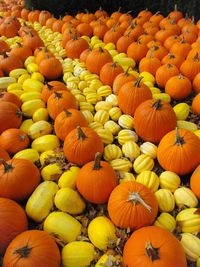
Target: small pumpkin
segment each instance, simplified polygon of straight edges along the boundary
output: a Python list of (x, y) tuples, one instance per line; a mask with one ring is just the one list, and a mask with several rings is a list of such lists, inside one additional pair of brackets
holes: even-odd
[(22, 102), (19, 97), (11, 92), (0, 92), (0, 101), (5, 101), (10, 102), (14, 104), (18, 107), (20, 108), (22, 103)]
[(62, 65), (59, 60), (54, 57), (47, 57), (47, 58), (41, 61), (39, 65), (39, 70), (42, 75), (48, 80), (54, 80), (59, 78), (63, 73)]
[(97, 152), (103, 153), (104, 146), (102, 141), (95, 131), (87, 127), (82, 127), (78, 126), (77, 128), (71, 131), (70, 132), (66, 137), (64, 141), (64, 152), (65, 156), (68, 160), (68, 161), (81, 165), (93, 160)]
[(102, 82), (104, 84), (112, 86), (115, 79), (120, 73), (123, 73), (123, 68), (116, 62), (112, 63), (107, 63), (104, 65), (103, 66), (100, 71), (100, 79)]
[(158, 262), (164, 267), (173, 266), (186, 267), (187, 265), (186, 257), (183, 248), (177, 239), (168, 231), (160, 227), (154, 226), (147, 226), (149, 227), (144, 227), (133, 232), (133, 233), (130, 237), (125, 244), (123, 252), (123, 257), (125, 265), (132, 267), (138, 267), (153, 266), (151, 267), (157, 266)]
[(78, 190), (83, 197), (87, 200), (93, 203), (98, 204), (102, 204), (107, 202), (110, 194), (117, 184), (117, 180), (116, 175), (113, 169), (110, 165), (109, 163), (100, 160), (101, 158), (101, 154), (97, 153), (94, 161), (89, 162), (82, 167), (79, 172), (76, 181), (76, 185)]
[(56, 243), (52, 237), (47, 233), (43, 231), (37, 230), (29, 230), (25, 231), (12, 240), (7, 249), (3, 261), (3, 267), (5, 267), (9, 265), (12, 266), (20, 267), (24, 265), (34, 266), (35, 265), (39, 267), (45, 266), (54, 267), (60, 267), (60, 253)]
[[(190, 131), (182, 129), (176, 129), (166, 134), (162, 139), (159, 144), (157, 154), (157, 158), (159, 163), (165, 170), (172, 171), (178, 174), (178, 175), (182, 175), (187, 174), (193, 171), (200, 162), (200, 156), (199, 152), (200, 146), (200, 140), (195, 134)], [(188, 161), (188, 156), (192, 160)]]
[(109, 198), (108, 203), (108, 209), (109, 215), (114, 224), (119, 227), (124, 228), (136, 229), (152, 224), (156, 217), (158, 210), (158, 204), (156, 199), (154, 195), (150, 190), (150, 189), (143, 185), (136, 182), (132, 181), (130, 182), (122, 183), (115, 188), (112, 192)]
[(3, 255), (6, 250), (6, 249), (9, 244), (16, 236), (22, 232), (23, 232), (28, 229), (28, 223), (26, 215), (24, 211), (19, 204), (12, 200), (7, 198), (2, 198), (1, 196), (0, 201), (0, 233), (1, 237), (0, 250), (0, 255)]

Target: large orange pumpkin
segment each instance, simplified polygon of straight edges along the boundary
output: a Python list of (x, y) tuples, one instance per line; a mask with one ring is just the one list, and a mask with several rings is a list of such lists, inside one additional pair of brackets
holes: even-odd
[(111, 219), (115, 225), (121, 228), (129, 228), (133, 230), (146, 226), (151, 225), (154, 221), (157, 215), (158, 209), (158, 205), (157, 200), (155, 196), (151, 191), (151, 190), (142, 184), (137, 182), (129, 182), (123, 183), (119, 185), (114, 189), (110, 195), (108, 202), (108, 209), (109, 215)]
[(191, 178), (190, 179), (190, 187), (191, 189), (198, 198), (200, 199), (200, 189), (199, 185), (200, 177), (200, 164), (194, 171), (192, 174)]
[(40, 182), (40, 173), (37, 167), (30, 160), (18, 158), (14, 158), (12, 159), (7, 161), (3, 160), (1, 160), (0, 171), (0, 197), (4, 197), (12, 199), (12, 200), (21, 201), (28, 198)]
[(175, 129), (177, 123), (176, 116), (176, 115), (173, 109), (170, 104), (164, 101), (160, 100), (155, 100), (151, 99), (144, 102), (139, 105), (135, 112), (134, 119), (134, 127), (137, 133), (143, 140), (157, 143), (161, 140), (164, 135), (170, 131)]
[(125, 83), (119, 90), (118, 97), (119, 106), (123, 113), (128, 114), (132, 116), (134, 116), (135, 111), (138, 106), (143, 102), (147, 100), (152, 98), (152, 94), (149, 88), (145, 84), (141, 82), (142, 77), (141, 77), (136, 80), (137, 81)]
[(18, 204), (14, 201), (7, 198), (4, 198), (0, 197), (0, 234), (1, 238), (0, 247), (0, 255), (2, 255), (5, 251), (10, 242), (19, 234), (24, 231), (28, 230), (28, 223), (26, 215), (24, 211), (19, 204)]
[(79, 172), (76, 181), (76, 185), (78, 190), (83, 197), (88, 201), (95, 204), (103, 204), (107, 202), (111, 192), (116, 187), (117, 183), (117, 178), (115, 172), (111, 166), (110, 165), (110, 164), (105, 161), (101, 161), (101, 153), (96, 153), (95, 159), (96, 160), (89, 162), (82, 167)]
[(104, 147), (103, 143), (101, 139), (94, 130), (88, 127), (79, 127), (78, 125), (77, 129), (72, 130), (66, 137), (64, 141), (64, 154), (68, 161), (80, 165), (86, 164), (88, 162), (93, 160), (97, 152), (103, 153)]
[(180, 175), (184, 175), (189, 173), (193, 171), (200, 162), (200, 140), (195, 134), (190, 131), (183, 129), (176, 129), (166, 134), (162, 139), (159, 144), (157, 152), (157, 158), (159, 163), (165, 170), (174, 172)]
[(174, 266), (181, 267), (187, 267), (186, 257), (183, 248), (180, 243), (173, 234), (166, 230), (160, 227), (156, 226), (148, 226), (137, 230), (130, 237), (125, 244), (123, 252), (123, 257), (125, 266), (132, 267), (170, 267)]
[(22, 113), (18, 107), (14, 104), (6, 101), (0, 101), (0, 133), (4, 132), (3, 131), (12, 127), (17, 128), (19, 127), (22, 121)]
[(12, 267), (33, 266), (42, 267), (46, 266), (51, 267), (60, 267), (60, 253), (55, 241), (47, 232), (38, 230), (28, 230), (18, 235), (9, 245), (6, 251), (3, 261), (3, 267), (8, 267), (8, 266)]

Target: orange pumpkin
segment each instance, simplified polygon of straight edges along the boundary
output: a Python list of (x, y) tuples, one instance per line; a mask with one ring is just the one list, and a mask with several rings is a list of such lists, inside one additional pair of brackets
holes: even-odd
[(198, 52), (197, 52), (195, 56), (191, 59), (187, 59), (181, 64), (180, 69), (181, 73), (187, 77), (192, 81), (195, 77), (200, 71), (200, 58)]
[(11, 128), (17, 128), (21, 125), (22, 119), (22, 113), (18, 107), (14, 104), (6, 101), (0, 101), (0, 133), (1, 133), (5, 130)]
[(170, 78), (179, 74), (179, 70), (178, 69), (175, 65), (171, 64), (165, 64), (161, 66), (157, 69), (155, 77), (157, 85), (161, 88), (165, 88), (165, 86), (167, 82)]
[(199, 93), (193, 98), (192, 103), (192, 109), (195, 114), (200, 115), (200, 93)]
[(0, 26), (0, 32), (1, 36), (5, 36), (5, 37), (9, 38), (16, 37), (14, 36), (18, 35), (18, 30), (16, 26), (10, 21), (11, 22), (6, 22), (4, 21)]
[(194, 89), (196, 93), (200, 93), (200, 73), (199, 73), (194, 77), (193, 81), (193, 85), (192, 83), (193, 86), (193, 90)]
[(100, 47), (99, 48), (93, 49), (89, 55), (88, 56), (86, 60), (86, 66), (89, 71), (96, 74), (99, 74), (102, 67), (107, 63), (112, 62), (112, 58), (108, 51), (107, 50)]
[[(10, 157), (6, 150), (4, 150), (1, 146), (0, 149), (0, 159), (6, 160), (4, 161), (10, 160)], [(0, 164), (1, 166), (1, 162)]]
[(73, 109), (66, 109), (63, 111), (56, 117), (54, 125), (55, 132), (58, 138), (64, 141), (66, 136), (70, 133), (70, 131), (76, 128), (77, 126), (86, 127), (88, 126), (88, 123), (84, 116), (79, 110)]
[(7, 249), (3, 261), (3, 267), (10, 266), (20, 267), (25, 266), (33, 266), (42, 267), (46, 266), (53, 267), (60, 267), (60, 254), (59, 250), (55, 241), (47, 232), (38, 230), (29, 230), (25, 231), (12, 240)]
[(9, 46), (5, 41), (1, 40), (0, 41), (0, 53), (2, 53), (4, 51), (9, 52), (10, 51), (10, 47)]
[(103, 204), (107, 202), (111, 192), (117, 185), (117, 178), (115, 172), (111, 166), (110, 165), (110, 164), (105, 161), (101, 161), (101, 154), (97, 153), (95, 157), (95, 160), (87, 163), (82, 167), (78, 173), (76, 181), (76, 185), (78, 190), (83, 197), (88, 201), (95, 204)]
[(101, 139), (98, 135), (93, 129), (86, 127), (80, 127), (78, 126), (77, 128), (71, 131), (70, 132), (66, 137), (64, 141), (64, 154), (68, 161), (76, 164), (81, 165), (85, 164), (88, 162), (93, 160), (97, 152), (103, 153), (104, 147), (103, 143)]
[(93, 34), (93, 29), (89, 24), (85, 23), (79, 23), (81, 24), (77, 25), (76, 29), (77, 31), (80, 35), (81, 36), (85, 35), (91, 37)]
[(142, 184), (134, 181), (124, 183), (120, 184), (114, 189), (110, 195), (108, 202), (108, 212), (111, 219), (113, 223), (117, 226), (121, 228), (129, 228), (133, 230), (146, 226), (151, 225), (154, 221), (157, 215), (158, 209), (158, 205), (157, 200), (155, 196), (151, 191), (151, 190)]
[(41, 61), (39, 65), (39, 70), (42, 75), (48, 80), (52, 80), (57, 79), (63, 74), (63, 70), (62, 65), (58, 59), (54, 57), (47, 57), (47, 58)]
[(1, 238), (0, 247), (0, 255), (4, 254), (5, 251), (10, 242), (19, 234), (22, 232), (26, 231), (28, 228), (28, 223), (26, 215), (24, 211), (21, 206), (14, 201), (10, 199), (0, 197), (0, 234)]
[(49, 97), (50, 97), (50, 95), (57, 91), (68, 90), (64, 83), (63, 82), (55, 81), (49, 81), (51, 82), (47, 82), (42, 89), (41, 94), (41, 98), (45, 103), (47, 102)]
[(200, 198), (200, 189), (199, 185), (200, 173), (200, 164), (194, 171), (192, 174), (192, 176), (190, 178), (190, 187), (194, 194), (199, 198)]
[(124, 84), (129, 82), (134, 81), (136, 80), (135, 76), (129, 73), (129, 68), (127, 68), (127, 70), (125, 72), (118, 74), (115, 78), (113, 82), (113, 86), (112, 86), (114, 94), (118, 95), (119, 90), (123, 85)]
[(14, 69), (19, 68), (23, 68), (23, 64), (21, 60), (17, 56), (9, 54), (9, 55), (5, 52), (4, 51), (1, 59), (0, 62), (0, 68), (6, 75), (10, 74), (8, 73)]
[(177, 123), (176, 118), (175, 112), (174, 111), (170, 104), (159, 99), (160, 100), (153, 100), (151, 99), (144, 102), (139, 105), (135, 112), (134, 119), (134, 128), (136, 132), (143, 140), (151, 142), (159, 143), (163, 136), (170, 131), (175, 129)]
[(35, 189), (39, 183), (40, 181), (40, 173), (37, 167), (30, 160), (18, 158), (14, 158), (12, 159), (7, 161), (1, 160), (0, 171), (0, 197), (4, 197), (9, 198), (13, 200), (20, 201), (27, 199), (30, 195)]
[(10, 102), (14, 104), (18, 107), (20, 108), (22, 104), (22, 102), (19, 97), (14, 94), (13, 93), (4, 91), (5, 92), (0, 92), (0, 101), (5, 101)]
[(128, 114), (132, 116), (134, 116), (135, 111), (138, 106), (143, 102), (147, 100), (152, 98), (152, 94), (149, 88), (145, 84), (141, 83), (142, 76), (134, 82), (130, 82), (126, 83), (119, 89), (118, 98), (119, 106), (123, 113)]
[(28, 147), (30, 142), (28, 137), (26, 133), (19, 129), (11, 128), (6, 130), (0, 135), (0, 146), (4, 149), (10, 154), (14, 154), (21, 150), (22, 150)]
[(18, 43), (18, 47), (13, 48), (10, 53), (11, 55), (15, 55), (16, 56), (23, 62), (25, 61), (27, 57), (32, 56), (33, 53), (32, 52), (31, 48), (20, 44), (21, 43)]
[(184, 56), (180, 55), (182, 54), (177, 54), (169, 53), (164, 57), (162, 59), (162, 61), (161, 61), (163, 65), (166, 64), (170, 64), (174, 65), (179, 69), (181, 65), (185, 59)]
[(132, 267), (159, 267), (157, 266), (167, 267), (171, 266), (186, 267), (187, 265), (186, 257), (182, 246), (175, 236), (168, 231), (160, 227), (156, 226), (147, 226), (149, 227), (144, 227), (135, 231), (130, 237), (125, 244), (123, 252), (123, 258), (125, 266)]
[(83, 51), (89, 47), (89, 46), (86, 40), (75, 35), (74, 34), (73, 38), (66, 43), (65, 49), (67, 57), (69, 57), (73, 59), (81, 57), (80, 56), (80, 55), (82, 52)]
[(152, 47), (151, 49), (150, 47), (150, 53), (143, 58), (141, 60), (139, 63), (139, 71), (141, 72), (146, 71), (150, 73), (155, 76), (157, 69), (161, 66), (161, 62), (159, 58), (155, 57), (153, 57)]
[(114, 80), (118, 74), (123, 73), (123, 69), (118, 63), (114, 62), (112, 63), (107, 63), (101, 68), (100, 73), (100, 79), (104, 85), (105, 84), (111, 86), (113, 85)]
[(193, 132), (183, 129), (176, 129), (166, 134), (162, 139), (159, 144), (157, 152), (157, 158), (159, 163), (165, 170), (174, 172), (180, 175), (184, 175), (189, 173), (193, 171), (197, 166), (200, 162), (200, 156), (199, 152), (200, 148), (200, 140)]
[(47, 19), (51, 18), (52, 16), (52, 15), (49, 11), (43, 10), (42, 10), (39, 15), (38, 22), (43, 26), (45, 26)]
[(47, 107), (49, 114), (50, 117), (55, 120), (55, 119), (58, 115), (61, 112), (65, 109), (72, 108), (76, 109), (77, 107), (77, 103), (76, 99), (73, 94), (72, 94), (68, 91), (56, 91), (49, 97), (47, 103)]
[(127, 53), (128, 57), (134, 58), (133, 59), (137, 62), (135, 63), (139, 63), (140, 60), (144, 57), (145, 57), (148, 51), (148, 48), (146, 44), (142, 44), (139, 40), (137, 41), (132, 43), (128, 46)]

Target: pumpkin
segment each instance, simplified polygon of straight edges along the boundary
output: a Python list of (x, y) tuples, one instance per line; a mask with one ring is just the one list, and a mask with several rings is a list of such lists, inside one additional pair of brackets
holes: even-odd
[(134, 42), (133, 42), (129, 45), (127, 49), (127, 53), (128, 57), (129, 57), (135, 60), (136, 63), (139, 63), (142, 58), (145, 57), (148, 51), (148, 48), (146, 44), (142, 44), (139, 39), (138, 41)]
[(199, 188), (198, 184), (199, 186), (200, 172), (200, 164), (194, 171), (192, 174), (192, 176), (190, 178), (190, 187), (194, 194), (199, 198), (200, 198), (200, 192)]
[[(199, 152), (200, 146), (200, 140), (195, 134), (190, 131), (183, 129), (177, 129), (168, 133), (163, 137), (158, 146), (157, 154), (157, 158), (160, 165), (166, 170), (174, 172), (180, 175), (184, 175), (189, 173), (193, 171), (200, 162), (200, 156)], [(190, 161), (187, 159), (190, 158)]]
[(104, 148), (102, 140), (100, 138), (95, 131), (87, 127), (83, 127), (77, 126), (77, 128), (71, 131), (70, 132), (66, 137), (64, 141), (64, 154), (68, 161), (75, 163), (79, 165), (82, 165), (94, 159), (96, 152), (104, 153), (103, 152)]
[(4, 149), (10, 154), (15, 154), (15, 153), (28, 147), (30, 142), (28, 137), (26, 133), (19, 129), (12, 128), (5, 130), (0, 136), (0, 146)]
[(24, 211), (19, 204), (18, 204), (14, 201), (10, 199), (0, 197), (0, 234), (1, 238), (0, 249), (0, 255), (4, 254), (5, 251), (10, 242), (19, 234), (24, 231), (28, 229), (28, 223), (26, 215)]
[(83, 241), (73, 241), (63, 247), (62, 252), (62, 261), (63, 267), (74, 267), (74, 266), (78, 267), (82, 267), (89, 266), (92, 261), (94, 260), (95, 256), (95, 251), (94, 247), (91, 243)]
[(158, 209), (158, 204), (156, 199), (152, 191), (142, 184), (132, 181), (130, 182), (122, 183), (115, 188), (110, 195), (108, 202), (108, 212), (111, 219), (115, 225), (121, 228), (129, 228), (133, 230), (140, 228), (144, 226), (151, 225), (154, 221), (157, 215)]
[(0, 64), (0, 68), (7, 76), (9, 73), (9, 72), (15, 69), (19, 68), (23, 68), (23, 64), (21, 60), (16, 56), (12, 54), (9, 54), (9, 55), (5, 52), (4, 51), (2, 56), (1, 57)]
[(28, 265), (31, 266), (36, 266), (40, 267), (44, 266), (55, 267), (60, 267), (60, 253), (55, 241), (49, 234), (43, 231), (37, 230), (28, 230), (20, 234), (14, 239), (12, 241), (9, 245), (6, 251), (3, 261), (3, 267), (10, 266), (14, 266), (19, 267)]
[(200, 93), (200, 74), (199, 73), (194, 77), (193, 82), (193, 86), (192, 86), (196, 93)]
[(19, 97), (11, 92), (6, 92), (6, 91), (4, 92), (0, 92), (0, 101), (5, 101), (10, 102), (14, 104), (18, 107), (20, 108), (22, 103), (22, 102)]
[(46, 10), (42, 10), (39, 15), (38, 20), (39, 23), (43, 26), (45, 26), (47, 20), (52, 17), (52, 16), (50, 12)]
[(192, 81), (193, 81), (195, 77), (200, 71), (200, 60), (198, 52), (197, 52), (194, 57), (190, 59), (190, 58), (185, 60), (181, 65), (180, 68), (181, 73), (187, 77)]
[(40, 182), (40, 175), (39, 171), (35, 165), (31, 161), (24, 159), (13, 158), (13, 159), (7, 161), (3, 160), (1, 160), (0, 171), (0, 196), (3, 197), (9, 198), (18, 201), (20, 201), (28, 198)]
[(24, 45), (30, 47), (33, 52), (34, 52), (35, 49), (39, 47), (44, 46), (44, 44), (42, 40), (39, 36), (40, 35), (34, 34), (31, 32), (27, 32), (29, 33), (24, 33), (26, 34), (22, 37), (23, 43)]
[(200, 99), (200, 93), (199, 93), (193, 98), (192, 103), (192, 110), (195, 114), (200, 115), (200, 109), (199, 105)]
[(164, 57), (163, 57), (161, 62), (163, 63), (161, 64), (170, 64), (174, 65), (178, 68), (180, 68), (181, 65), (185, 59), (184, 56), (180, 55), (182, 54), (177, 54), (169, 53)]
[(121, 52), (126, 53), (128, 48), (128, 47), (134, 40), (133, 35), (132, 37), (129, 31), (128, 33), (122, 36), (117, 40), (116, 47), (118, 52), (123, 53)]
[(134, 116), (136, 108), (144, 101), (152, 98), (152, 94), (150, 90), (145, 84), (141, 82), (142, 78), (143, 77), (139, 77), (135, 82), (130, 82), (126, 83), (119, 89), (118, 98), (119, 106), (123, 113), (128, 114), (132, 116)]
[(49, 97), (47, 103), (47, 107), (49, 114), (49, 116), (53, 119), (55, 119), (59, 113), (63, 111), (65, 109), (71, 108), (76, 109), (77, 107), (77, 103), (76, 99), (72, 93), (68, 91), (56, 91)]
[(12, 127), (13, 128), (18, 128), (20, 125), (22, 121), (22, 113), (18, 107), (14, 104), (6, 101), (0, 101), (0, 133), (4, 132), (3, 131)]
[(118, 74), (123, 73), (123, 68), (116, 62), (112, 63), (107, 63), (101, 68), (100, 73), (100, 79), (102, 83), (107, 85), (112, 86), (115, 79)]
[(142, 72), (146, 71), (150, 73), (155, 76), (157, 70), (161, 65), (160, 59), (156, 57), (153, 56), (152, 48), (151, 47), (149, 55), (148, 52), (146, 56), (147, 57), (142, 58), (139, 63), (139, 71)]
[(107, 63), (112, 62), (112, 57), (107, 50), (100, 47), (99, 48), (93, 49), (89, 55), (88, 56), (86, 60), (86, 66), (87, 68), (91, 73), (100, 74), (100, 71), (104, 64), (105, 65)]
[(130, 237), (125, 244), (123, 252), (123, 258), (125, 266), (134, 267), (150, 267), (159, 266), (165, 267), (174, 266), (185, 267), (187, 266), (186, 257), (183, 248), (177, 239), (168, 231), (160, 227), (154, 226), (147, 226), (149, 227), (144, 227), (135, 231)]
[(25, 61), (27, 57), (32, 56), (32, 54), (33, 54), (31, 49), (30, 48), (30, 47), (22, 45), (20, 43), (16, 44), (19, 46), (13, 48), (10, 53), (11, 55), (15, 55), (16, 56), (23, 62)]
[(74, 34), (73, 38), (66, 43), (65, 48), (66, 53), (67, 57), (74, 59), (75, 58), (79, 58), (81, 53), (90, 46), (88, 45), (87, 41), (82, 38), (78, 37), (75, 35)]
[(83, 197), (87, 200), (93, 203), (98, 204), (102, 204), (107, 202), (110, 194), (117, 184), (117, 180), (116, 175), (113, 169), (110, 165), (109, 163), (99, 160), (101, 159), (101, 155), (100, 153), (96, 153), (95, 158), (95, 160), (87, 163), (81, 168), (78, 174), (76, 181), (76, 185), (78, 190)]
[(172, 77), (179, 74), (179, 70), (178, 69), (175, 65), (171, 64), (165, 64), (163, 65), (157, 69), (155, 77), (157, 85), (159, 86), (157, 87), (165, 88), (165, 86), (168, 80)]
[(59, 60), (54, 57), (47, 57), (47, 58), (41, 61), (39, 65), (39, 70), (42, 75), (48, 80), (52, 80), (57, 79), (61, 76), (63, 72), (62, 65)]
[(57, 91), (67, 90), (67, 88), (63, 82), (57, 81), (49, 81), (51, 82), (47, 82), (43, 87), (41, 93), (41, 99), (46, 103), (50, 95)]
[(186, 42), (185, 42), (184, 38), (181, 38), (180, 41), (175, 42), (171, 47), (169, 51), (169, 52), (173, 54), (177, 54), (181, 55), (185, 58), (186, 58), (188, 54), (192, 47), (191, 46), (191, 45)]
[(9, 52), (10, 51), (10, 47), (9, 46), (5, 41), (1, 40), (0, 41), (0, 53), (2, 53), (4, 51)]
[(122, 34), (119, 30), (118, 32), (118, 27), (114, 26), (112, 28), (105, 32), (107, 33), (104, 34), (103, 41), (106, 45), (108, 43), (112, 43), (116, 44), (119, 38), (120, 38)]
[(151, 99), (144, 102), (139, 105), (135, 112), (134, 119), (134, 127), (136, 132), (143, 140), (155, 143), (159, 143), (163, 136), (170, 131), (176, 128), (176, 116), (174, 111), (170, 104), (167, 103), (159, 99), (157, 100), (153, 100)]
[(1, 36), (5, 36), (5, 37), (9, 38), (16, 37), (14, 36), (18, 35), (18, 30), (17, 28), (12, 21), (8, 21), (7, 23), (4, 19), (3, 23), (0, 24), (0, 32)]
[(113, 83), (112, 87), (113, 91), (114, 94), (118, 95), (119, 90), (122, 85), (128, 82), (134, 81), (136, 80), (134, 75), (129, 73), (129, 68), (126, 68), (128, 69), (124, 72), (117, 75), (114, 80)]
[(36, 48), (34, 52), (35, 59), (35, 63), (38, 65), (45, 59), (47, 59), (55, 56), (54, 55), (50, 50), (49, 50), (45, 47), (46, 48), (40, 47), (38, 48)]
[(56, 117), (54, 125), (55, 132), (59, 139), (63, 140), (63, 142), (65, 138), (69, 133), (70, 131), (74, 129), (78, 126), (83, 127), (87, 127), (88, 125), (88, 124), (83, 114), (79, 111), (75, 109), (66, 109), (63, 111)]
[(40, 11), (38, 10), (32, 10), (31, 12), (30, 10), (28, 17), (28, 21), (32, 22), (33, 23), (36, 21), (38, 21), (40, 13)]
[(0, 149), (0, 159), (6, 160), (4, 161), (10, 160), (10, 157), (6, 150), (4, 150), (1, 146)]

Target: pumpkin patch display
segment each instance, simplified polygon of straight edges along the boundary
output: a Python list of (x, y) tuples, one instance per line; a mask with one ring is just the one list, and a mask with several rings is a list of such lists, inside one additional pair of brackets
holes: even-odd
[[(67, 6), (55, 1), (50, 2), (47, 10), (42, 10), (40, 0), (36, 9), (28, 9), (26, 0), (1, 0), (0, 5), (0, 265), (4, 267), (41, 267), (49, 266), (78, 267), (94, 266), (117, 267), (151, 267), (200, 267), (199, 211), (200, 207), (199, 173), (200, 155), (200, 74), (200, 21), (197, 15), (189, 17), (182, 11), (193, 5), (191, 0), (180, 10), (176, 6), (167, 14), (146, 9), (148, 1), (136, 16), (137, 5), (127, 11), (127, 6), (109, 13), (101, 8), (94, 10), (93, 3), (86, 10), (82, 10), (83, 4), (76, 5), (80, 12), (71, 14), (70, 9), (74, 2)], [(64, 12), (56, 14), (59, 4)], [(55, 14), (49, 11), (54, 4), (55, 10)], [(108, 8), (117, 7), (118, 1)], [(191, 16), (193, 10), (187, 10)]]

